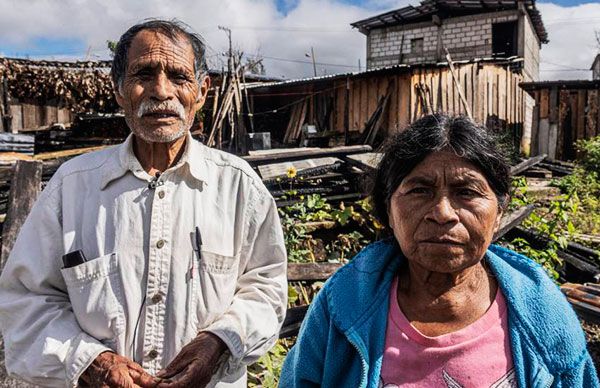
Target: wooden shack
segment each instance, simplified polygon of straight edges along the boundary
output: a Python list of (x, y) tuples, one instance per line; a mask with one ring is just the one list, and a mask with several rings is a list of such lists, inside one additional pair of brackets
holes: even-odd
[(518, 146), (524, 119), (524, 92), (518, 86), (523, 80), (521, 60), (484, 60), (480, 59), (454, 63), (454, 72), (447, 63), (437, 63), (412, 65), (404, 64), (361, 72), (344, 74), (258, 85), (248, 87), (250, 102), (250, 115), (254, 121), (254, 130), (271, 132), (272, 141), (287, 145), (298, 145), (304, 124), (314, 125), (319, 133), (339, 139), (337, 144), (359, 142), (373, 144), (373, 140), (402, 129), (422, 115), (433, 112), (444, 112), (452, 114), (467, 114), (469, 110), (475, 120), (500, 130), (508, 131)]
[(574, 160), (579, 156), (575, 147), (575, 142), (582, 139), (589, 139), (600, 134), (600, 80), (573, 80), (564, 81), (524, 82), (520, 86), (535, 99), (535, 107), (533, 113), (532, 138), (532, 155), (547, 154), (551, 159), (566, 160)]

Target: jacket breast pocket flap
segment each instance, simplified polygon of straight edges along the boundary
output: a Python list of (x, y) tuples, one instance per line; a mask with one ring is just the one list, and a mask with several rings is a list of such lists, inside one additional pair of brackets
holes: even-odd
[(124, 297), (119, 273), (119, 265), (116, 253), (112, 253), (88, 261), (74, 267), (60, 269), (66, 284), (73, 311), (82, 329), (97, 340), (110, 340), (115, 338), (125, 330), (125, 319), (123, 307)]
[(222, 255), (217, 253), (206, 251), (202, 251), (201, 258), (201, 268), (205, 271), (215, 274), (229, 274), (237, 271), (239, 263), (239, 256), (230, 256)]

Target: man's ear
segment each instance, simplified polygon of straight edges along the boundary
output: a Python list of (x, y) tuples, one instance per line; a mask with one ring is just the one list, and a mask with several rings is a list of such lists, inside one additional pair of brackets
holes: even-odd
[(113, 82), (112, 87), (113, 85), (113, 90), (117, 104), (122, 108), (124, 108), (124, 102), (125, 102), (124, 98), (121, 93), (121, 89), (118, 85)]
[(203, 106), (206, 100), (206, 97), (211, 83), (210, 78), (208, 75), (204, 76), (199, 89), (197, 98), (195, 104), (196, 104), (195, 111), (196, 111), (200, 110)]

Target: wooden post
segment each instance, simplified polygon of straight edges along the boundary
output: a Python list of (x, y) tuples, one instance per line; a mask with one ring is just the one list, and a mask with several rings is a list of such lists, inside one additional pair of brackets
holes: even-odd
[(468, 118), (473, 119), (470, 107), (467, 102), (462, 91), (460, 82), (455, 73), (453, 62), (449, 52), (446, 48), (446, 57), (456, 89), (458, 92), (459, 96), (467, 114)]
[(349, 145), (350, 138), (349, 137), (349, 124), (350, 120), (349, 116), (349, 112), (350, 86), (350, 81), (348, 77), (347, 76), (346, 81), (345, 97), (344, 116), (344, 145)]
[(2, 269), (13, 247), (21, 227), (29, 213), (41, 189), (42, 175), (42, 162), (38, 161), (17, 161), (13, 169), (13, 176), (10, 189), (7, 206), (7, 212), (2, 233), (2, 245), (0, 253), (0, 270)]

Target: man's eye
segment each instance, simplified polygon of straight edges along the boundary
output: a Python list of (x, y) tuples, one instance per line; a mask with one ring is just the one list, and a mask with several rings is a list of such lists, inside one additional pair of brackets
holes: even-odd
[(175, 81), (176, 82), (181, 83), (186, 82), (190, 79), (184, 74), (174, 74), (172, 77)]

